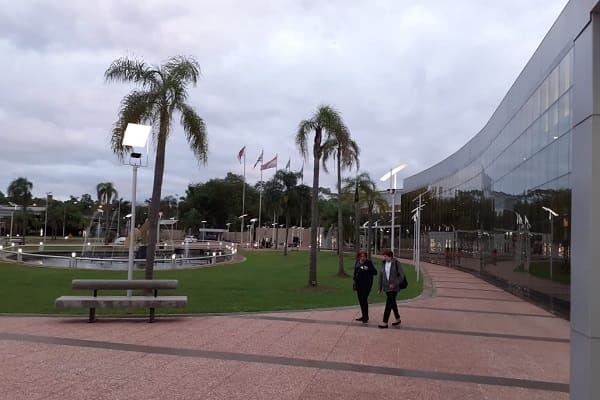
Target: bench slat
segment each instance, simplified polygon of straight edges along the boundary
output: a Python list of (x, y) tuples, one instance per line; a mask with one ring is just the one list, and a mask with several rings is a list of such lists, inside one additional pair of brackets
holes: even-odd
[(182, 308), (186, 306), (187, 302), (187, 296), (99, 296), (95, 297), (91, 296), (61, 296), (55, 300), (55, 307), (64, 309), (69, 308), (157, 308)]
[(117, 279), (72, 279), (72, 289), (101, 290), (114, 290), (157, 289), (176, 289), (178, 284), (178, 280), (147, 280), (143, 279), (135, 280), (129, 280), (125, 279), (121, 280)]

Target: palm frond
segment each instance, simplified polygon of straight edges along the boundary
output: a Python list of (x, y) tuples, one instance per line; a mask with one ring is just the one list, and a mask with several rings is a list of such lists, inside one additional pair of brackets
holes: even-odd
[(128, 148), (122, 146), (122, 140), (128, 123), (136, 123), (145, 122), (154, 123), (153, 114), (155, 106), (155, 99), (153, 93), (134, 91), (123, 98), (119, 112), (119, 117), (112, 130), (111, 143), (111, 150), (118, 156), (119, 160), (123, 160), (124, 156), (129, 152)]
[(141, 60), (125, 58), (114, 60), (104, 74), (106, 82), (116, 81), (125, 82), (133, 82), (145, 87), (160, 87), (160, 82), (157, 76), (159, 71), (153, 69)]
[(308, 139), (310, 134), (316, 127), (314, 120), (304, 120), (300, 122), (298, 128), (297, 133), (295, 139), (296, 145), (298, 148), (301, 155), (306, 159), (308, 155)]
[(195, 86), (200, 75), (200, 67), (198, 62), (191, 56), (173, 56), (164, 64), (162, 69), (166, 80), (173, 82), (179, 82), (178, 86), (185, 86), (185, 83), (190, 82)]
[(184, 128), (188, 142), (196, 158), (206, 164), (207, 160), (208, 146), (208, 137), (205, 123), (204, 122), (191, 107), (186, 104), (182, 104), (179, 108), (181, 115), (181, 123)]

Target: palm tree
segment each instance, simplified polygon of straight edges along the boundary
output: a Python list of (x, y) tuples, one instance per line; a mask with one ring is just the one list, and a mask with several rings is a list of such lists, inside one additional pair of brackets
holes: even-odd
[(323, 169), (327, 172), (326, 162), (331, 155), (336, 159), (337, 175), (337, 193), (338, 211), (337, 220), (338, 230), (338, 276), (347, 276), (344, 270), (343, 253), (343, 224), (342, 201), (342, 192), (341, 188), (342, 182), (341, 171), (345, 168), (350, 169), (354, 164), (359, 170), (359, 158), (360, 150), (356, 142), (349, 137), (349, 133), (340, 136), (336, 135), (332, 136), (325, 146), (323, 158)]
[(7, 195), (17, 204), (21, 206), (21, 215), (23, 244), (25, 244), (26, 231), (28, 219), (27, 218), (27, 207), (31, 204), (32, 198), (32, 192), (33, 184), (24, 177), (19, 177), (10, 183), (7, 189)]
[[(354, 178), (345, 178), (345, 184), (344, 191), (348, 193), (355, 192), (355, 203), (356, 211), (355, 223), (358, 231), (359, 219), (359, 210), (362, 204), (367, 208), (367, 219), (368, 223), (367, 238), (367, 247), (368, 257), (371, 258), (371, 241), (373, 212), (376, 206), (380, 210), (387, 210), (388, 204), (381, 193), (376, 190), (375, 182), (373, 181), (368, 173), (362, 172)], [(359, 238), (357, 236), (356, 240), (358, 245)]]
[(112, 209), (112, 204), (114, 200), (118, 197), (118, 193), (114, 186), (112, 182), (105, 182), (97, 184), (96, 188), (97, 196), (98, 200), (101, 205), (106, 205), (105, 214), (105, 228), (107, 235), (110, 229), (109, 222), (111, 220), (110, 216)]
[[(157, 228), (165, 162), (166, 143), (170, 133), (173, 116), (176, 111), (180, 113), (180, 121), (191, 149), (198, 160), (206, 164), (208, 147), (206, 127), (204, 122), (192, 107), (186, 103), (188, 94), (187, 89), (188, 84), (196, 85), (200, 72), (199, 63), (192, 57), (177, 56), (171, 58), (162, 66), (150, 66), (143, 61), (124, 58), (115, 60), (105, 72), (105, 80), (110, 81), (132, 82), (140, 88), (131, 92), (122, 101), (118, 118), (113, 129), (111, 143), (113, 152), (122, 160), (128, 150), (122, 144), (123, 136), (128, 123), (147, 123), (153, 126), (153, 138), (156, 145), (156, 154), (152, 197), (149, 210), (149, 232), (156, 232)], [(156, 244), (157, 239), (156, 235), (149, 235), (146, 257), (145, 278), (152, 279)]]
[(299, 123), (298, 130), (295, 139), (297, 145), (302, 156), (306, 159), (308, 155), (308, 140), (310, 135), (314, 132), (313, 152), (313, 179), (311, 205), (311, 242), (308, 286), (317, 286), (317, 233), (319, 222), (318, 202), (319, 180), (319, 166), (326, 143), (332, 136), (336, 136), (338, 141), (345, 141), (344, 136), (348, 134), (348, 130), (345, 125), (340, 115), (332, 106), (321, 105), (310, 119), (304, 120)]
[(299, 173), (283, 170), (278, 170), (272, 179), (277, 182), (279, 187), (282, 189), (281, 204), (281, 208), (285, 215), (285, 221), (286, 229), (285, 233), (284, 256), (287, 256), (288, 247), (289, 243), (288, 244), (289, 229), (291, 222), (291, 213), (297, 211), (299, 212), (301, 207), (301, 195), (300, 190), (297, 184), (300, 177)]

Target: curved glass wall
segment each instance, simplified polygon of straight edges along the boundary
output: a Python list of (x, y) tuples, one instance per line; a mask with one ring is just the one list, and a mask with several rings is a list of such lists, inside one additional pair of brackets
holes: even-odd
[[(525, 101), (512, 107), (512, 114), (499, 117), (495, 115), (484, 129), (459, 151), (432, 168), (405, 180), (405, 187), (411, 190), (402, 195), (402, 225), (409, 228), (402, 231), (402, 255), (410, 258), (414, 229), (410, 213), (415, 206), (413, 199), (420, 193), (426, 192), (421, 220), (421, 260), (437, 262), (472, 271), (515, 293), (532, 299), (557, 313), (568, 317), (570, 297), (570, 257), (571, 173), (573, 50), (567, 48), (539, 83), (532, 85), (529, 96), (522, 96)], [(500, 119), (506, 121), (503, 126), (495, 126)]]

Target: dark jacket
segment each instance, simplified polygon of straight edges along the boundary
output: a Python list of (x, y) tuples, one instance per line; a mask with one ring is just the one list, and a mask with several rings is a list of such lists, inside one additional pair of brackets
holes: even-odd
[(373, 282), (373, 276), (377, 275), (377, 271), (370, 259), (367, 259), (364, 265), (361, 265), (359, 260), (356, 261), (354, 271), (354, 283), (356, 288), (365, 289), (371, 289)]
[(403, 280), (405, 276), (404, 272), (399, 261), (394, 257), (391, 262), (390, 275), (388, 280), (385, 270), (385, 259), (382, 263), (381, 272), (379, 279), (379, 290), (387, 292), (392, 291), (399, 291), (399, 285)]

